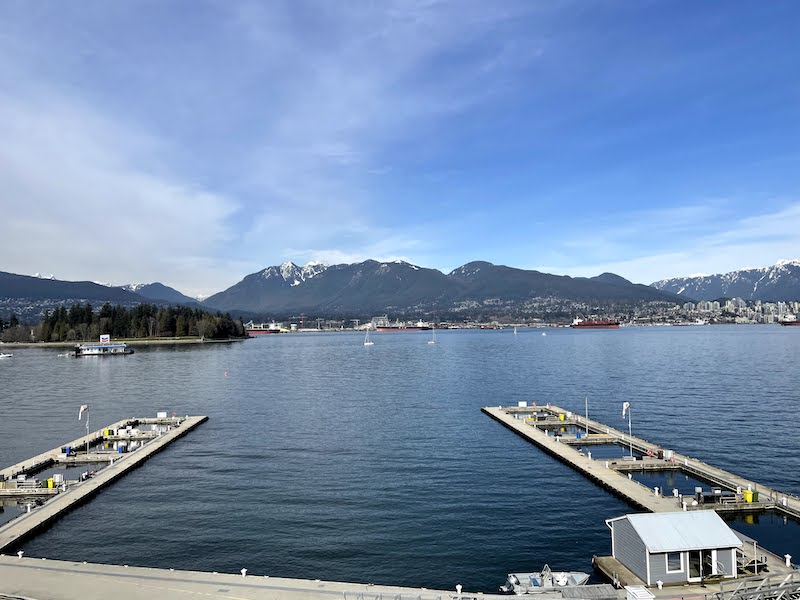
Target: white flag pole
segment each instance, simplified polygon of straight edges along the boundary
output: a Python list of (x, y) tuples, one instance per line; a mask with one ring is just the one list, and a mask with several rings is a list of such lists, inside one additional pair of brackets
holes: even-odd
[(631, 457), (633, 457), (633, 449), (632, 436), (631, 415), (631, 409), (629, 405), (628, 410), (629, 432), (630, 454)]
[(587, 439), (589, 434), (588, 417), (588, 396), (586, 396), (585, 399), (585, 408), (586, 424), (585, 422), (586, 427), (586, 431)]
[(88, 457), (89, 451), (89, 405), (81, 405), (79, 412), (79, 420), (81, 420), (84, 412), (86, 412), (87, 417), (86, 420), (86, 453)]

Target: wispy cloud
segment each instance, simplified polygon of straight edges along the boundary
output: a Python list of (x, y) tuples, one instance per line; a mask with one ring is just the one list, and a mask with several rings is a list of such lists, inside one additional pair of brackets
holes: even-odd
[[(540, 266), (542, 270), (578, 276), (590, 276), (605, 272), (613, 272), (640, 283), (651, 283), (653, 279), (687, 276), (693, 273), (724, 273), (743, 268), (770, 265), (781, 259), (794, 257), (800, 245), (800, 230), (794, 225), (800, 217), (800, 202), (794, 202), (787, 207), (777, 211), (737, 218), (722, 218), (717, 221), (718, 228), (710, 232), (692, 236), (681, 235), (677, 244), (656, 253), (637, 252), (633, 245), (625, 245), (625, 251), (618, 253), (610, 260), (589, 261), (578, 266), (557, 267), (552, 264)], [(703, 207), (695, 207), (666, 216), (667, 231), (678, 231), (682, 222), (681, 215), (705, 214)], [(642, 245), (638, 247), (651, 248), (660, 246), (654, 243)], [(702, 227), (709, 228), (709, 223), (704, 218)], [(714, 212), (723, 209), (719, 206), (710, 208)], [(662, 211), (658, 211), (649, 216), (657, 216)], [(691, 226), (691, 219), (683, 225)], [(659, 223), (647, 219), (647, 223)], [(608, 243), (615, 244), (613, 237)], [(650, 229), (644, 228), (644, 235)]]
[[(120, 282), (160, 279), (188, 293), (218, 291), (259, 268), (286, 260), (338, 262), (368, 258), (401, 258), (430, 267), (456, 266), (474, 258), (524, 267), (548, 266), (557, 273), (603, 266), (642, 280), (717, 267), (691, 259), (701, 255), (753, 262), (793, 242), (788, 201), (772, 201), (757, 217), (752, 197), (797, 198), (796, 159), (771, 160), (794, 152), (796, 104), (757, 85), (768, 75), (787, 72), (786, 65), (740, 60), (755, 48), (748, 10), (733, 9), (724, 23), (708, 11), (697, 11), (698, 26), (674, 28), (658, 3), (623, 8), (570, 2), (393, 0), (342, 4), (315, 0), (231, 3), (167, 4), (101, 3), (87, 9), (54, 3), (0, 5), (0, 187), (5, 213), (0, 235), (25, 249), (2, 267), (23, 272), (52, 271), (59, 276)], [(99, 231), (114, 234), (118, 247), (100, 256), (80, 243)], [(768, 39), (794, 42), (794, 37), (773, 26)], [(720, 44), (708, 50), (708, 31), (719, 34)], [(744, 38), (730, 23), (746, 23)], [(747, 165), (747, 175), (738, 176), (737, 165)]]

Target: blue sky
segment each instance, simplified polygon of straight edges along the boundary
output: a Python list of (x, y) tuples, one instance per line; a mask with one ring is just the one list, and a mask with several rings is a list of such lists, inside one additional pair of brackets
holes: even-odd
[(399, 259), (447, 271), (474, 259), (568, 275), (592, 276), (608, 270), (645, 284), (666, 277), (765, 265), (800, 255), (800, 8), (797, 2), (563, 1), (352, 1), (90, 1), (0, 3), (0, 245), (3, 249), (0, 270), (115, 283), (162, 281), (192, 295), (218, 292), (263, 267), (293, 259), (295, 263)]

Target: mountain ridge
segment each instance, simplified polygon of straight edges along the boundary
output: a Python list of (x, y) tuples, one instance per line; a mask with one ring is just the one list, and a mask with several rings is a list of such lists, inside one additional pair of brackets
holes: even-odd
[(134, 284), (128, 284), (118, 287), (152, 300), (160, 300), (182, 304), (198, 304), (197, 299), (184, 295), (176, 289), (158, 282), (154, 282), (147, 284), (142, 283)]
[(238, 283), (204, 300), (204, 304), (225, 311), (246, 311), (273, 315), (306, 312), (341, 314), (346, 312), (362, 314), (391, 312), (465, 315), (496, 313), (537, 314), (545, 312), (544, 305), (549, 304), (557, 312), (570, 312), (569, 304), (589, 304), (607, 308), (614, 306), (630, 307), (641, 302), (674, 302), (679, 299), (674, 294), (661, 292), (649, 286), (632, 283), (619, 276), (607, 273), (593, 278), (576, 278), (493, 264), (486, 261), (471, 261), (447, 274), (399, 260), (384, 262), (369, 260), (359, 263), (330, 265), (310, 263), (301, 268), (291, 261), (265, 268), (246, 276)]
[(800, 296), (800, 259), (783, 259), (768, 267), (751, 267), (720, 274), (706, 275), (700, 274), (684, 277), (670, 278), (653, 282), (650, 286), (663, 291), (668, 291), (687, 299), (702, 300), (714, 300), (725, 297), (738, 297), (745, 300), (784, 301), (797, 300)]

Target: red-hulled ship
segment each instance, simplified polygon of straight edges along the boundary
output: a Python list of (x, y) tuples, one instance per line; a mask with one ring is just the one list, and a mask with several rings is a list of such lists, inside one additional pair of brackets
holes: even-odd
[(275, 334), (284, 332), (279, 325), (273, 322), (268, 325), (263, 323), (256, 324), (252, 321), (245, 324), (245, 330), (247, 334), (251, 336), (269, 334)]
[(610, 319), (589, 319), (585, 320), (578, 318), (576, 318), (571, 325), (572, 328), (583, 329), (618, 329), (620, 325), (619, 321)]
[(800, 322), (795, 315), (788, 315), (778, 321), (779, 324), (785, 326), (800, 326)]

